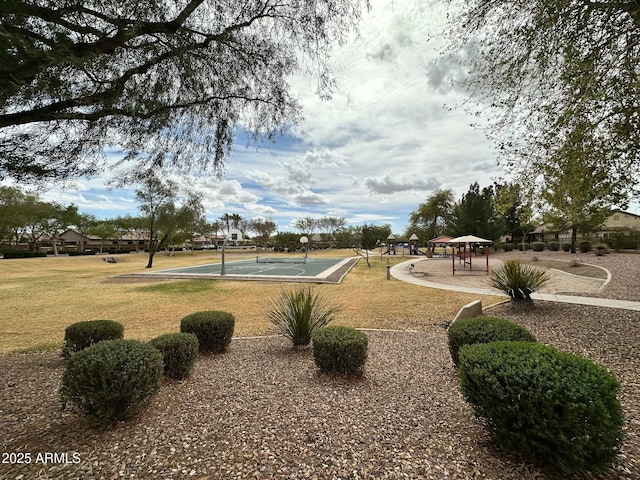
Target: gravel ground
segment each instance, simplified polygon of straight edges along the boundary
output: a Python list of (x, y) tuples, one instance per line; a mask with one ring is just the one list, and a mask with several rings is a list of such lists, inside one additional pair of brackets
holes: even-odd
[[(640, 301), (640, 288), (638, 276), (640, 272), (640, 254), (620, 253), (615, 253), (599, 256), (592, 253), (579, 253), (573, 254), (562, 252), (546, 252), (529, 252), (525, 254), (519, 252), (499, 253), (493, 257), (502, 260), (512, 258), (526, 258), (551, 259), (593, 265), (604, 268), (611, 273), (611, 278), (602, 291), (588, 294), (589, 296), (622, 300)], [(567, 290), (573, 294), (580, 294), (580, 292), (572, 292), (570, 284)]]
[[(542, 470), (498, 449), (459, 393), (456, 374), (448, 352), (444, 325), (429, 325), (419, 332), (391, 332), (369, 331), (369, 357), (361, 378), (320, 375), (313, 363), (311, 350), (293, 350), (281, 336), (234, 340), (224, 355), (201, 356), (191, 376), (184, 382), (167, 381), (148, 409), (135, 419), (103, 432), (88, 427), (76, 416), (60, 411), (58, 392), (64, 362), (53, 353), (0, 356), (0, 440), (2, 455), (0, 478), (133, 479), (174, 478), (221, 479), (247, 478), (496, 479), (547, 479)], [(625, 441), (619, 463), (603, 474), (575, 476), (592, 479), (640, 479), (640, 359), (636, 349), (640, 339), (640, 312), (541, 302), (531, 311), (514, 311), (508, 304), (493, 307), (488, 313), (511, 319), (529, 328), (541, 342), (588, 357), (609, 369), (623, 383), (620, 398), (625, 415)], [(601, 296), (637, 300), (640, 256), (613, 255), (606, 257), (588, 257), (602, 259), (615, 275)], [(31, 464), (16, 464), (29, 453)]]

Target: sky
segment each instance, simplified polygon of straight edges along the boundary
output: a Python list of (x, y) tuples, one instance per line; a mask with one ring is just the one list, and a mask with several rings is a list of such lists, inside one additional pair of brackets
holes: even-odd
[[(359, 37), (334, 51), (331, 61), (337, 86), (332, 99), (326, 102), (315, 95), (315, 80), (301, 75), (291, 79), (292, 89), (302, 104), (304, 118), (295, 133), (263, 148), (248, 147), (241, 137), (237, 141), (223, 177), (195, 178), (189, 184), (202, 194), (208, 220), (216, 220), (225, 213), (241, 215), (244, 219), (269, 218), (277, 223), (279, 231), (295, 231), (291, 223), (297, 218), (330, 216), (344, 217), (349, 225), (390, 224), (393, 233), (400, 234), (406, 230), (409, 215), (437, 189), (451, 189), (457, 201), (475, 181), (482, 187), (490, 185), (502, 172), (497, 165), (494, 150), (481, 131), (470, 125), (477, 120), (460, 108), (450, 108), (461, 104), (467, 96), (452, 80), (462, 78), (462, 72), (439, 60), (442, 41), (434, 38), (444, 23), (444, 9), (436, 10), (430, 3), (405, 0), (372, 0), (372, 11), (364, 14)], [(108, 176), (77, 180), (72, 188), (52, 189), (43, 194), (45, 200), (77, 205), (80, 211), (102, 218), (140, 214), (133, 189), (109, 190), (106, 186)]]

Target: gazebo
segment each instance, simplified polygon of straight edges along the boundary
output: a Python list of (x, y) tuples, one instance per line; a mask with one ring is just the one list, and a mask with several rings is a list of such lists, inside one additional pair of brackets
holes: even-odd
[(432, 249), (439, 245), (444, 246), (445, 250), (444, 254), (445, 258), (447, 254), (446, 251), (446, 246), (450, 243), (453, 238), (454, 237), (448, 236), (442, 236), (428, 240), (428, 243)]
[[(469, 267), (470, 272), (472, 269), (472, 263), (473, 249), (477, 246), (483, 245), (487, 246), (492, 244), (493, 241), (485, 239), (472, 235), (466, 235), (451, 239), (448, 243), (454, 245), (454, 253), (452, 256), (452, 272), (455, 276), (456, 268), (455, 260), (458, 256), (459, 263), (463, 263), (463, 268)], [(486, 263), (486, 267), (484, 271), (488, 274), (489, 270), (489, 249), (485, 248)], [(462, 253), (460, 251), (462, 247)]]

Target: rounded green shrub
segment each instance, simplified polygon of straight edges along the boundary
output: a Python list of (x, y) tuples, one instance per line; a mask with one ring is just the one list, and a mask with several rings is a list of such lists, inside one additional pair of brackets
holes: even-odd
[(153, 339), (148, 343), (160, 351), (163, 357), (164, 375), (181, 380), (189, 374), (197, 359), (199, 348), (199, 343), (197, 338), (194, 334), (188, 333), (173, 333), (159, 336)]
[(451, 356), (456, 367), (459, 363), (459, 351), (462, 346), (470, 344), (495, 342), (503, 340), (518, 341), (536, 342), (536, 338), (528, 330), (521, 326), (501, 318), (488, 316), (477, 317), (457, 320), (450, 325), (447, 332), (448, 336), (448, 344)]
[(540, 252), (544, 251), (545, 246), (546, 246), (544, 242), (531, 242), (530, 247), (531, 245), (531, 249), (535, 252)]
[(345, 373), (354, 374), (361, 371), (367, 358), (368, 338), (366, 334), (353, 328), (342, 326), (328, 326), (315, 331), (313, 335), (313, 355), (315, 364), (325, 373)]
[(200, 351), (219, 353), (224, 351), (231, 341), (233, 334), (235, 323), (235, 319), (232, 314), (224, 311), (210, 310), (212, 311), (201, 311), (188, 315), (181, 320), (180, 331), (183, 333), (192, 333), (197, 337)]
[(459, 375), (462, 393), (472, 405), (476, 413), (485, 418), (498, 443), (506, 449), (529, 457), (552, 470), (568, 474), (586, 470), (600, 471), (610, 466), (618, 454), (622, 439), (623, 414), (617, 396), (621, 385), (609, 372), (587, 359), (559, 351), (552, 347), (528, 342), (496, 342), (485, 344), (467, 345), (461, 348)]
[(551, 251), (559, 251), (560, 247), (560, 243), (556, 241), (552, 241), (548, 243), (548, 250)]
[(530, 244), (525, 242), (520, 242), (522, 243), (518, 243), (517, 246), (518, 250), (522, 251), (526, 251), (529, 250), (530, 246)]
[(571, 243), (567, 242), (563, 242), (562, 244), (561, 242), (561, 247), (564, 252), (569, 252), (571, 249)]
[(509, 252), (513, 250), (514, 247), (512, 243), (506, 243), (502, 245), (502, 247), (505, 252)]
[(578, 247), (580, 252), (583, 253), (587, 253), (591, 251), (592, 249), (592, 242), (588, 241), (580, 241)]
[(103, 341), (76, 353), (70, 357), (63, 374), (60, 392), (63, 408), (68, 408), (72, 411), (86, 415), (93, 423), (104, 426), (113, 425), (118, 422), (130, 418), (142, 410), (161, 386), (163, 374), (163, 361), (162, 354), (150, 344), (133, 340), (118, 340)]
[(88, 347), (101, 341), (117, 339), (123, 338), (124, 327), (121, 323), (111, 320), (92, 320), (77, 322), (68, 326), (65, 330), (64, 344), (62, 353), (64, 357), (68, 357), (72, 354)]

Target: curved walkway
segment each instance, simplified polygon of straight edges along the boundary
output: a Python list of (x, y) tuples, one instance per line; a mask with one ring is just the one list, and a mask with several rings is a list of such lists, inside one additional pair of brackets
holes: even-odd
[[(412, 272), (412, 267), (419, 262), (428, 261), (418, 258), (414, 258), (391, 267), (390, 274), (398, 280), (413, 284), (433, 288), (485, 295), (493, 295), (507, 297), (505, 294), (488, 286), (484, 287), (470, 286), (468, 279), (472, 278), (475, 284), (482, 283), (482, 279), (486, 278), (483, 271), (481, 275), (452, 275), (449, 268), (447, 283), (443, 283), (443, 271), (426, 277)], [(640, 311), (640, 302), (636, 301), (620, 300), (583, 296), (567, 295), (556, 293), (536, 293), (532, 294), (533, 299), (558, 302)], [(594, 284), (599, 281), (601, 289), (606, 285), (606, 281), (599, 279), (589, 279), (571, 275), (574, 288), (576, 284), (582, 282)], [(559, 283), (566, 283), (566, 273), (551, 269), (550, 274), (553, 280), (559, 280)], [(434, 265), (444, 260), (434, 260)], [(463, 280), (467, 285), (461, 285)]]

